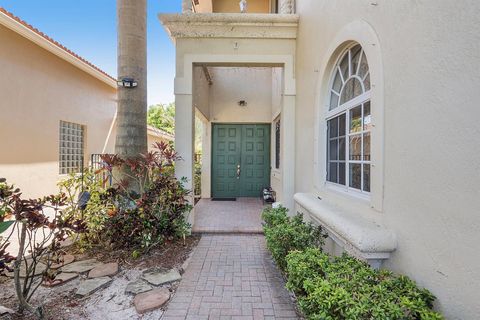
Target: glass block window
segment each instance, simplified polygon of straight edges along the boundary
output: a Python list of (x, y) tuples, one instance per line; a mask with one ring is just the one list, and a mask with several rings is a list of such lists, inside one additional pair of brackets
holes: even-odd
[(281, 134), (281, 123), (279, 118), (275, 123), (275, 167), (276, 169), (280, 169), (280, 146), (281, 140), (280, 142)]
[(371, 157), (370, 148), (372, 119), (371, 117), (370, 84), (369, 69), (366, 57), (361, 46), (357, 44), (345, 51), (337, 64), (331, 81), (329, 111), (327, 115), (327, 147), (326, 180), (331, 183), (344, 186), (349, 189), (366, 193), (370, 193), (370, 177)]
[(74, 172), (79, 172), (83, 166), (84, 150), (84, 127), (82, 125), (64, 121), (60, 121), (59, 136), (59, 174), (68, 174)]

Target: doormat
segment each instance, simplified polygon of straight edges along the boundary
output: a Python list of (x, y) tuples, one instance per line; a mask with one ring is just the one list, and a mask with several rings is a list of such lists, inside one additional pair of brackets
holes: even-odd
[(212, 198), (211, 201), (236, 201), (236, 198)]

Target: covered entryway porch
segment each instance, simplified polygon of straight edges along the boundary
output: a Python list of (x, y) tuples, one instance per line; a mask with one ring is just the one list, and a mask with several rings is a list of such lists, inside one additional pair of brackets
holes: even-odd
[[(186, 187), (194, 190), (195, 141), (195, 117), (202, 122), (201, 139), (202, 150), (201, 163), (201, 198), (189, 217), (195, 231), (205, 227), (208, 221), (218, 231), (260, 230), (260, 216), (263, 205), (260, 199), (261, 188), (270, 186), (276, 191), (277, 201), (293, 211), (295, 156), (295, 84), (294, 65), (295, 45), (298, 17), (294, 15), (243, 14), (196, 14), (182, 15), (172, 14), (159, 17), (176, 44), (176, 76), (175, 80), (176, 114), (175, 147), (183, 161), (176, 162), (176, 176), (187, 178)], [(241, 225), (248, 216), (254, 217), (252, 225)], [(237, 201), (211, 201), (212, 198), (235, 198)], [(259, 204), (250, 207), (246, 204)], [(218, 222), (225, 221), (222, 227)]]

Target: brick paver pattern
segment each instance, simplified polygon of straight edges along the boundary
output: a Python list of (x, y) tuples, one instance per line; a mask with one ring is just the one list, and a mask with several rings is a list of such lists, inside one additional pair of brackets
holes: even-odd
[(211, 199), (202, 199), (195, 205), (195, 220), (193, 226), (193, 232), (198, 233), (262, 233), (261, 218), (261, 214), (264, 207), (261, 199), (257, 198), (237, 198), (237, 201), (211, 201)]
[(203, 235), (193, 255), (176, 292), (162, 317), (163, 320), (197, 319), (299, 319), (295, 310), (294, 304), (288, 292), (284, 287), (284, 282), (280, 273), (272, 261), (269, 253), (266, 248), (264, 236), (260, 235)]

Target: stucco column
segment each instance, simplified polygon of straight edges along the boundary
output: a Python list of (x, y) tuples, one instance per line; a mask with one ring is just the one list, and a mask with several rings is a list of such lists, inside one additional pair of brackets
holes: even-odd
[(190, 0), (182, 0), (182, 13), (192, 13), (192, 1)]
[[(175, 163), (175, 176), (179, 179), (186, 178), (187, 180), (184, 185), (185, 188), (193, 191), (194, 153), (194, 146), (195, 114), (192, 103), (192, 94), (175, 94), (175, 101), (176, 108), (175, 117), (175, 150), (182, 159)], [(193, 223), (193, 210), (188, 219), (190, 223)], [(193, 206), (193, 193), (189, 196), (189, 200)]]
[(279, 3), (279, 13), (284, 14), (294, 14), (295, 0), (280, 0)]
[(291, 215), (295, 215), (294, 207), (295, 179), (295, 106), (296, 96), (291, 94), (284, 94), (281, 113), (282, 124), (281, 125), (281, 136), (283, 140), (281, 151), (281, 158), (283, 162), (282, 184), (283, 186), (283, 206), (289, 209)]

